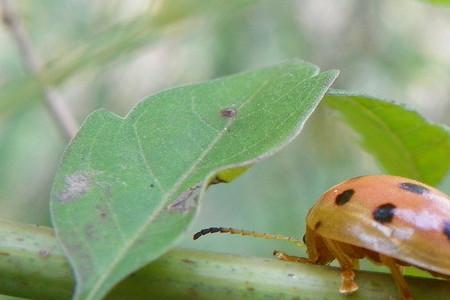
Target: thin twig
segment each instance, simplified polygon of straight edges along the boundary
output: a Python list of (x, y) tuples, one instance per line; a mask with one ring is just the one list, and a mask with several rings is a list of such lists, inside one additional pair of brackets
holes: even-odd
[(17, 46), (26, 69), (40, 81), (42, 87), (46, 105), (50, 113), (57, 123), (65, 136), (70, 139), (74, 136), (78, 129), (78, 123), (60, 97), (58, 96), (56, 91), (42, 81), (40, 77), (42, 70), (41, 62), (37, 54), (34, 50), (29, 37), (24, 27), (21, 23), (19, 17), (16, 13), (10, 0), (0, 0), (0, 4), (2, 9), (2, 16), (3, 22), (10, 32)]

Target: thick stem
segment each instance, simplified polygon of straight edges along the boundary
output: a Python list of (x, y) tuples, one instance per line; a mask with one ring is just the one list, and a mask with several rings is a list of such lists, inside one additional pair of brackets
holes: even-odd
[[(177, 249), (166, 254), (154, 262), (131, 275), (116, 287), (108, 296), (108, 300), (131, 299), (174, 299), (338, 299), (349, 299), (337, 293), (340, 282), (339, 270), (331, 267), (282, 262), (275, 259), (269, 259), (237, 256), (185, 249)], [(0, 293), (15, 296), (36, 299), (69, 299), (74, 283), (70, 268), (50, 228), (0, 221)], [(360, 289), (351, 299), (398, 299), (398, 293), (393, 282), (388, 274), (364, 272), (357, 272), (357, 279)], [(418, 278), (407, 278), (416, 299), (446, 299), (450, 293), (450, 285), (448, 281)]]
[(31, 42), (25, 29), (21, 23), (19, 17), (16, 13), (10, 0), (0, 0), (0, 4), (2, 9), (2, 14), (3, 22), (9, 30), (17, 46), (25, 67), (41, 84), (46, 105), (50, 113), (53, 117), (66, 137), (70, 139), (74, 136), (78, 129), (78, 125), (75, 119), (60, 97), (57, 94), (55, 90), (48, 86), (40, 79), (41, 67), (41, 63), (38, 55), (34, 50)]

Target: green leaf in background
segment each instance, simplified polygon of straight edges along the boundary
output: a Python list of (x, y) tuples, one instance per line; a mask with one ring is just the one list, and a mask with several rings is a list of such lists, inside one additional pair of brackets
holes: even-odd
[(361, 95), (352, 94), (344, 91), (330, 90), (326, 98), (326, 104), (341, 113), (350, 126), (359, 133), (363, 147), (374, 156), (383, 168), (389, 173), (415, 179), (436, 186), (448, 173), (450, 166), (450, 132), (447, 127), (429, 122), (421, 115), (400, 105)]
[(337, 75), (336, 71), (320, 73), (316, 67), (302, 62), (290, 62), (273, 67), (194, 85), (168, 90), (145, 99), (124, 118), (105, 111), (97, 111), (90, 115), (69, 147), (55, 178), (51, 200), (52, 220), (58, 237), (75, 271), (77, 286), (74, 299), (101, 299), (119, 280), (163, 254), (179, 239), (190, 223), (209, 179), (222, 170), (232, 167), (240, 167), (254, 163), (272, 154), (292, 140), (298, 133)]
[(443, 5), (448, 4), (446, 5), (450, 4), (450, 0), (422, 0), (425, 2), (429, 2), (433, 4), (438, 4)]

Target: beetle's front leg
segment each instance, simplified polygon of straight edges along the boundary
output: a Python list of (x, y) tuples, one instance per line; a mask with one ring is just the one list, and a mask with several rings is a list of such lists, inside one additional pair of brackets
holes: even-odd
[(292, 256), (287, 254), (284, 252), (276, 250), (274, 250), (273, 255), (277, 257), (279, 259), (285, 261), (301, 263), (310, 264), (315, 264), (315, 262), (309, 258), (305, 258), (296, 256)]

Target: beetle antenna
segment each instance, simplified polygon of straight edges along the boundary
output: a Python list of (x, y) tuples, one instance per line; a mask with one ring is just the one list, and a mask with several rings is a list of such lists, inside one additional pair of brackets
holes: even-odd
[(243, 236), (248, 236), (252, 237), (259, 238), (274, 240), (280, 240), (290, 242), (300, 247), (304, 247), (306, 245), (302, 241), (289, 236), (277, 235), (266, 233), (262, 233), (251, 231), (232, 228), (216, 227), (212, 227), (203, 229), (193, 235), (193, 239), (196, 240), (202, 236), (209, 234), (215, 233), (219, 233), (236, 234)]

